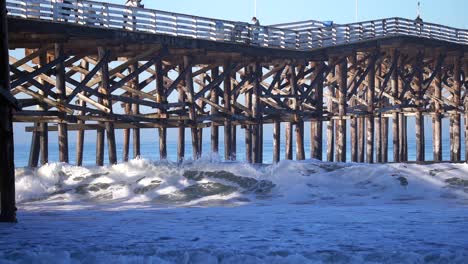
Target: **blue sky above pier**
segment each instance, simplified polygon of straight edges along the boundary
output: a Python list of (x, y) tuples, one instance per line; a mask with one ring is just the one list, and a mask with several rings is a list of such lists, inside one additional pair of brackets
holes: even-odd
[[(257, 15), (264, 25), (313, 19), (320, 20), (331, 20), (337, 23), (349, 23), (355, 21), (355, 12), (356, 0), (290, 0), (286, 1), (268, 0), (257, 0)], [(217, 0), (143, 0), (145, 7), (154, 9), (229, 20), (249, 22), (254, 13), (254, 0), (221, 1)], [(420, 0), (422, 18), (426, 21), (461, 28), (468, 28), (468, 20), (465, 15), (468, 8), (468, 1), (462, 0)], [(387, 17), (402, 17), (412, 19), (416, 17), (418, 0), (358, 0), (358, 17), (360, 21), (379, 19)], [(122, 4), (125, 0), (113, 0), (109, 3)]]

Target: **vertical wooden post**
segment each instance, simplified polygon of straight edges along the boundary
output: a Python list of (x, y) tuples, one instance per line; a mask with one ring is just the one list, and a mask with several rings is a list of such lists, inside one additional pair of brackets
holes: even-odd
[[(179, 163), (184, 161), (185, 153), (185, 127), (184, 122), (185, 121), (181, 120), (178, 125), (178, 133), (177, 154), (177, 159)], [(177, 88), (178, 92), (178, 102), (181, 103), (185, 103), (185, 101), (186, 95), (184, 90), (181, 86), (185, 85), (185, 81), (181, 81), (181, 85)], [(182, 73), (183, 69), (183, 65), (179, 65), (179, 73)], [(180, 110), (185, 110), (185, 106), (181, 106)]]
[[(407, 162), (408, 160), (408, 137), (407, 122), (408, 118), (406, 114), (407, 113), (401, 112), (399, 114), (399, 142), (400, 144), (399, 148), (400, 154), (400, 161), (403, 162)], [(400, 96), (404, 95), (403, 94), (403, 90), (405, 86), (403, 79), (399, 79), (399, 83), (398, 87)], [(406, 98), (405, 100), (404, 98), (403, 103), (405, 103)]]
[[(98, 47), (98, 54), (99, 60), (104, 62), (101, 68), (101, 76), (100, 93), (104, 95), (103, 102), (104, 106), (110, 109), (110, 116), (113, 112), (112, 107), (112, 102), (110, 96), (109, 70), (108, 65), (109, 64), (108, 57), (108, 52), (102, 47)], [(108, 156), (110, 164), (116, 164), (117, 162), (115, 135), (114, 125), (113, 121), (107, 121), (105, 123), (107, 139), (108, 147)]]
[[(15, 176), (14, 153), (13, 124), (12, 126), (12, 110), (11, 106), (0, 99), (0, 168), (2, 168), (0, 171), (0, 222), (16, 222), (15, 191)], [(6, 7), (6, 1), (0, 1), (0, 89), (3, 89), (5, 93), (10, 93), (10, 77), (8, 43), (8, 31)]]
[[(157, 94), (156, 96), (157, 102), (165, 106), (167, 103), (166, 93), (164, 85), (164, 72), (162, 63), (161, 59), (158, 59), (155, 66), (156, 70), (156, 88)], [(163, 122), (162, 127), (158, 128), (159, 138), (159, 150), (160, 160), (167, 160), (167, 128), (165, 123)], [(167, 111), (165, 108), (161, 108), (158, 112), (162, 115), (166, 115)]]
[[(237, 126), (233, 124), (231, 126), (231, 160), (236, 160), (237, 158)], [(230, 75), (231, 79), (231, 87), (235, 86), (234, 85), (233, 78), (235, 81), (236, 77), (236, 72), (233, 71)], [(234, 104), (231, 104), (231, 112), (234, 114), (236, 114), (237, 110), (234, 106)], [(236, 102), (238, 97), (235, 93), (231, 95), (233, 103), (234, 102)]]
[(276, 121), (274, 122), (273, 133), (273, 163), (278, 163), (280, 160), (280, 143), (281, 129), (280, 124), (282, 124), (278, 121)]
[(200, 152), (199, 148), (197, 120), (194, 96), (194, 90), (192, 74), (192, 67), (191, 60), (188, 56), (184, 56), (184, 67), (186, 68), (185, 75), (185, 81), (187, 89), (187, 101), (189, 105), (189, 117), (191, 125), (192, 146), (193, 158), (195, 160), (200, 159)]
[[(335, 120), (331, 119), (330, 119), (327, 124), (327, 161), (332, 162), (334, 161), (334, 126)], [(329, 84), (328, 88), (329, 92), (329, 96), (327, 104), (327, 111), (330, 113), (334, 113), (334, 103), (332, 99), (336, 94), (335, 89), (336, 88)], [(333, 68), (329, 75), (327, 77), (327, 83), (330, 83), (331, 81), (334, 77), (335, 69)], [(330, 66), (333, 62), (331, 59), (329, 62), (329, 68)]]
[(358, 125), (357, 131), (358, 153), (358, 162), (363, 163), (365, 160), (365, 146), (366, 142), (365, 137), (366, 136), (364, 132), (365, 130), (365, 118), (361, 117), (358, 117), (357, 125)]
[(378, 163), (382, 163), (382, 119), (380, 114), (377, 114), (377, 115), (374, 120), (375, 126), (375, 136), (376, 152), (375, 150), (376, 162)]
[[(29, 157), (28, 166), (32, 168), (33, 168), (37, 167), (39, 159), (39, 155), (40, 147), (39, 143), (40, 133), (39, 131), (34, 131), (32, 133)], [(39, 129), (39, 123), (34, 123), (34, 127), (37, 129)]]
[(418, 60), (416, 63), (417, 67), (414, 69), (416, 72), (415, 88), (416, 98), (417, 98), (416, 103), (417, 109), (415, 118), (416, 124), (415, 128), (416, 130), (416, 162), (425, 162), (425, 143), (424, 122), (424, 118), (422, 114), (423, 100), (423, 92), (424, 94), (423, 87), (423, 61), (422, 57), (417, 59)]
[[(358, 160), (358, 137), (357, 130), (358, 118), (355, 116), (353, 116), (350, 121), (350, 134), (351, 154), (351, 162), (357, 162)], [(352, 105), (355, 103), (353, 102), (354, 103), (350, 105)]]
[[(392, 117), (392, 130), (393, 152), (393, 162), (400, 162), (400, 141), (399, 132), (400, 128), (399, 113), (395, 112)], [(399, 93), (398, 68), (399, 53), (396, 49), (393, 54), (393, 63), (394, 69), (391, 74), (391, 89), (392, 97), (396, 99)], [(396, 106), (397, 102), (393, 99), (393, 105)]]
[[(140, 128), (136, 127), (137, 128), (133, 128), (133, 157), (135, 158), (139, 158), (141, 154), (140, 132)], [(139, 83), (139, 77), (138, 75), (133, 78), (131, 83), (131, 87), (136, 90), (140, 90)], [(132, 115), (136, 115), (140, 114), (140, 108), (138, 103), (134, 103), (133, 105), (132, 103)], [(132, 65), (130, 65), (131, 72), (133, 72), (137, 71), (138, 67), (138, 62), (136, 62)], [(137, 95), (133, 95), (134, 98), (138, 99), (140, 97)]]
[(454, 79), (453, 86), (453, 95), (452, 100), (453, 104), (457, 107), (454, 111), (450, 116), (451, 130), (452, 131), (451, 136), (451, 162), (459, 162), (461, 159), (461, 137), (460, 139), (461, 129), (460, 125), (461, 121), (461, 116), (459, 112), (458, 108), (461, 104), (461, 85), (462, 87), (461, 80), (461, 63), (460, 56), (456, 56), (454, 59), (453, 78)]
[(299, 99), (297, 79), (295, 66), (291, 65), (289, 69), (290, 71), (290, 77), (289, 81), (291, 86), (291, 95), (293, 95), (292, 101), (292, 107), (295, 112), (294, 117), (294, 121), (296, 124), (295, 128), (296, 144), (296, 160), (305, 160), (304, 141), (304, 124), (299, 114), (301, 108)]
[(319, 74), (325, 66), (321, 61), (316, 69), (317, 74), (314, 74), (315, 78), (320, 78), (315, 82), (314, 93), (313, 98), (316, 106), (316, 110), (317, 114), (316, 120), (311, 122), (311, 158), (319, 160), (322, 160), (322, 151), (323, 135), (322, 131), (323, 127), (323, 120), (322, 122), (323, 114), (323, 74)]
[[(99, 166), (103, 166), (104, 164), (104, 133), (103, 122), (99, 122), (97, 123), (101, 126), (96, 130), (96, 165)], [(99, 95), (98, 100), (98, 104), (103, 104), (103, 95)]]
[[(246, 161), (250, 163), (253, 163), (252, 154), (252, 125), (248, 124), (246, 125), (245, 126), (245, 143)], [(252, 91), (250, 88), (245, 94), (245, 104), (247, 109), (252, 109)], [(244, 78), (251, 78), (251, 72), (250, 67), (245, 67), (244, 72), (245, 70), (245, 74)]]
[[(199, 158), (203, 156), (203, 127), (199, 127), (197, 129), (198, 144)], [(199, 109), (196, 110), (197, 116), (199, 115), (203, 115), (203, 111), (198, 110), (200, 109), (204, 109), (206, 103), (200, 100), (195, 104), (197, 105)], [(202, 81), (204, 85), (206, 85), (208, 76), (206, 75), (208, 74), (204, 73), (202, 75)], [(201, 86), (200, 85), (199, 90), (203, 89), (203, 86)], [(197, 126), (198, 126), (198, 122), (197, 121)]]
[(367, 133), (366, 138), (366, 163), (374, 163), (374, 130), (375, 126), (374, 121), (375, 85), (375, 59), (376, 61), (375, 55), (371, 55), (367, 62), (369, 67), (369, 71), (367, 77), (366, 77), (368, 85), (367, 94), (368, 111), (368, 115), (366, 119), (367, 123), (366, 124)]
[[(129, 155), (130, 147), (130, 141), (131, 129), (126, 127), (123, 131), (123, 161), (126, 162), (130, 159), (129, 158), (130, 154)], [(128, 103), (125, 103), (124, 107), (124, 111), (126, 115), (131, 115), (132, 113), (132, 104)], [(128, 72), (130, 75), (133, 71), (135, 67), (131, 66), (128, 68)], [(134, 82), (132, 79), (129, 83), (130, 87), (134, 88)], [(132, 93), (127, 96), (132, 97)]]
[[(96, 165), (99, 166), (103, 166), (104, 164), (104, 129), (101, 127), (97, 129), (96, 134)], [(102, 99), (101, 98), (97, 101), (100, 103), (102, 103)], [(102, 122), (99, 122), (100, 125), (102, 125)]]
[[(41, 135), (44, 133), (41, 131), (33, 131), (32, 134), (30, 149), (28, 166), (34, 168), (38, 166), (40, 150), (40, 143)], [(41, 111), (45, 111), (48, 109), (43, 109), (44, 104), (39, 104), (38, 106), (38, 110)], [(40, 130), (41, 128), (41, 123), (35, 122), (34, 125), (35, 128)], [(42, 96), (46, 96), (43, 91), (39, 89), (38, 93), (42, 95)], [(39, 67), (41, 67), (44, 65), (39, 62)], [(44, 82), (40, 84), (44, 85)]]
[(346, 56), (343, 61), (342, 61), (337, 65), (338, 89), (339, 93), (338, 94), (338, 113), (339, 117), (337, 129), (336, 150), (336, 162), (346, 162), (346, 120), (344, 117), (346, 116), (347, 86), (347, 67), (348, 69), (347, 60)]
[(389, 133), (389, 118), (387, 117), (382, 117), (382, 161), (383, 163), (387, 163), (388, 161), (388, 146), (389, 146), (388, 142), (389, 138), (388, 139)]
[(261, 142), (260, 132), (261, 134), (260, 128), (262, 120), (261, 121), (260, 107), (261, 86), (260, 88), (261, 69), (260, 66), (257, 62), (253, 67), (253, 88), (252, 107), (252, 111), (253, 117), (255, 121), (255, 125), (253, 125), (252, 142), (252, 155), (253, 163), (260, 163), (261, 159), (260, 157), (261, 153), (260, 146)]
[(291, 122), (286, 122), (285, 127), (285, 146), (286, 144), (285, 153), (285, 159), (288, 160), (292, 160), (293, 158), (293, 123)]
[[(358, 160), (358, 144), (357, 123), (357, 118), (356, 116), (352, 116), (350, 122), (350, 130), (351, 158), (351, 162), (357, 162)], [(357, 54), (352, 54), (349, 58), (350, 65), (355, 66), (354, 68), (350, 70), (350, 71), (352, 75), (356, 75), (357, 74), (356, 55)], [(356, 100), (352, 97), (350, 101), (350, 106), (352, 107), (356, 105)], [(358, 85), (357, 84), (357, 76), (355, 76), (354, 80), (352, 84), (354, 86)], [(358, 91), (357, 89), (356, 87), (356, 91)]]
[[(83, 162), (84, 141), (85, 129), (81, 129), (77, 131), (76, 152), (76, 162), (77, 166), (82, 166)], [(80, 64), (82, 69), (88, 70), (89, 66), (89, 63), (84, 59), (83, 58)], [(80, 106), (85, 107), (86, 107), (86, 102), (82, 100), (80, 100)], [(78, 120), (77, 124), (84, 124), (84, 120)], [(85, 74), (81, 74), (81, 80), (83, 81), (85, 78)], [(81, 111), (80, 114), (83, 115), (85, 111)], [(84, 91), (83, 94), (85, 95)]]
[[(464, 114), (465, 120), (464, 118), (465, 138), (465, 160), (467, 164), (468, 162), (468, 96), (466, 95), (465, 94), (464, 105)], [(468, 81), (468, 58), (465, 57), (464, 60), (464, 65), (463, 67), (465, 79), (464, 81), (465, 83), (465, 92), (466, 90), (467, 92), (468, 88), (466, 84)]]
[[(293, 158), (293, 122), (289, 121), (285, 123), (285, 159), (288, 160), (292, 160)], [(291, 73), (286, 72), (286, 76), (287, 75)]]
[[(382, 150), (382, 117), (381, 113), (377, 113), (377, 115), (374, 120), (375, 124), (376, 138), (375, 137), (376, 147), (376, 160), (378, 163), (382, 163), (382, 159), (383, 155)], [(380, 79), (379, 79), (381, 75), (381, 65), (378, 65), (378, 69), (379, 69), (375, 78), (375, 86), (377, 91), (381, 91), (382, 88)], [(379, 108), (382, 108), (383, 104), (382, 102), (383, 98), (377, 98), (378, 102)]]
[[(123, 131), (123, 161), (126, 162), (129, 160), (129, 153), (130, 147), (129, 149), (130, 143), (130, 131), (132, 131), (128, 128), (125, 128)], [(131, 115), (131, 104), (127, 103), (125, 103), (124, 110), (125, 114), (127, 115)]]
[[(212, 153), (218, 153), (219, 151), (219, 127), (213, 122), (212, 121), (211, 130), (211, 149)], [(218, 86), (214, 86), (210, 91), (210, 101), (217, 105), (219, 104), (218, 95)], [(211, 69), (211, 79), (212, 81), (218, 78), (219, 74), (219, 68), (220, 67), (216, 66), (215, 67)], [(215, 107), (211, 106), (211, 109), (210, 114), (215, 117), (218, 113), (218, 111)]]
[[(437, 162), (442, 162), (442, 112), (441, 114), (442, 108), (441, 104), (442, 96), (442, 77), (441, 70), (434, 68), (434, 70), (438, 70), (435, 76), (434, 81), (434, 98), (435, 96), (434, 105), (433, 122), (433, 160)], [(434, 67), (438, 67), (435, 64)], [(437, 62), (434, 63), (437, 64)]]
[[(39, 127), (40, 127), (41, 132), (40, 133), (40, 153), (41, 165), (44, 165), (48, 163), (48, 124), (46, 123), (40, 123)], [(40, 66), (43, 66), (47, 64), (47, 55), (48, 54), (44, 53), (39, 56), (39, 60)], [(41, 104), (39, 109), (43, 110), (43, 111), (47, 109), (47, 105), (45, 104)], [(45, 84), (41, 77), (39, 81), (41, 84)], [(40, 95), (41, 94), (45, 93), (43, 91), (39, 91)]]
[[(67, 122), (61, 121), (58, 125), (58, 133), (59, 141), (58, 139), (59, 147), (59, 161), (67, 163), (69, 162), (68, 149), (68, 135)], [(59, 103), (64, 103), (66, 99), (66, 94), (65, 71), (65, 66), (63, 61), (58, 63), (56, 67), (56, 81), (58, 100)], [(59, 58), (65, 56), (64, 52), (63, 43), (55, 43), (55, 58)]]
[(400, 161), (403, 162), (407, 162), (408, 160), (408, 139), (407, 132), (408, 134), (407, 125), (407, 117), (404, 113), (400, 113), (399, 122), (400, 120), (400, 126), (399, 124), (400, 130), (400, 140), (399, 138), (400, 146)]
[[(223, 66), (225, 74), (223, 83), (224, 87), (224, 107), (227, 111), (231, 111), (231, 77), (229, 72), (230, 68), (230, 62), (225, 62), (224, 66)], [(231, 150), (232, 145), (231, 141), (232, 139), (231, 134), (232, 130), (231, 123), (231, 119), (230, 117), (226, 117), (224, 121), (224, 152), (225, 160), (231, 160), (232, 158), (232, 148)]]

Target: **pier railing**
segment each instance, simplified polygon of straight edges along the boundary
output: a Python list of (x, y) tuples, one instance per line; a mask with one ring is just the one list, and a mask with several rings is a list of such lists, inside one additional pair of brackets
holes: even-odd
[(72, 0), (65, 1), (57, 0), (7, 0), (8, 15), (22, 18), (47, 20), (57, 22), (78, 24), (93, 27), (107, 28), (169, 35), (263, 47), (297, 50), (307, 50), (324, 47), (354, 43), (361, 41), (398, 35), (420, 37), (445, 41), (461, 44), (468, 44), (468, 30), (464, 30), (435, 24), (400, 18), (393, 18), (339, 25), (322, 23), (322, 27), (316, 20), (309, 23), (299, 22), (272, 26), (256, 26), (246, 23), (215, 19), (168, 12), (144, 8), (129, 7), (121, 5), (90, 1)]

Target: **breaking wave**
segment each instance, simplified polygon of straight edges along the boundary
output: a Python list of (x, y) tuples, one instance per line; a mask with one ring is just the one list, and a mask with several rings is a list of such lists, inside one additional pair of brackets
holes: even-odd
[(56, 203), (113, 203), (134, 204), (138, 203), (174, 206), (196, 206), (229, 205), (269, 201), (303, 204), (354, 205), (390, 203), (435, 202), (439, 201), (444, 202), (451, 201), (468, 205), (468, 165), (460, 164), (440, 164), (434, 165), (396, 164), (376, 165), (333, 163), (314, 161), (283, 161), (274, 165), (253, 165), (237, 162), (213, 162), (205, 160), (180, 164), (168, 162), (152, 162), (141, 158), (127, 163), (104, 167), (79, 167), (58, 163), (50, 164), (37, 169), (21, 168), (16, 170), (17, 201), (22, 205), (37, 202)]

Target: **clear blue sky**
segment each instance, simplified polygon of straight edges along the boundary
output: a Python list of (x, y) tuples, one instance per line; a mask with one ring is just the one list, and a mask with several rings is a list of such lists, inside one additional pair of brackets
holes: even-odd
[[(347, 23), (355, 21), (355, 0), (289, 0), (285, 1), (269, 0), (257, 0), (258, 17), (264, 25), (313, 19), (320, 20), (332, 20), (338, 23)], [(221, 1), (217, 0), (150, 0), (143, 0), (144, 7), (174, 12), (238, 21), (249, 21), (254, 13), (254, 0)], [(462, 28), (468, 28), (467, 12), (468, 8), (468, 0), (420, 0), (422, 17), (426, 21)], [(369, 20), (392, 17), (416, 18), (417, 0), (358, 0), (359, 5), (359, 20)], [(124, 1), (112, 0), (111, 3), (123, 3)]]
[[(263, 25), (305, 20), (331, 20), (337, 23), (349, 23), (355, 21), (355, 12), (356, 0), (327, 0), (323, 1), (313, 0), (290, 0), (286, 1), (266, 0), (257, 0), (257, 16)], [(221, 1), (217, 0), (170, 0), (143, 0), (145, 7), (167, 11), (237, 21), (249, 21), (254, 13), (254, 0)], [(466, 29), (468, 25), (467, 13), (468, 7), (468, 0), (422, 0), (421, 5), (422, 18), (426, 21)], [(389, 17), (401, 17), (415, 19), (418, 0), (383, 0), (379, 1), (371, 0), (358, 0), (360, 21), (377, 19)], [(23, 132), (25, 124), (15, 124), (15, 137), (17, 143), (28, 143), (32, 134)], [(155, 140), (154, 130), (149, 133), (142, 132), (143, 138)], [(112, 0), (107, 2), (118, 4), (126, 2), (125, 1)], [(91, 137), (86, 140), (93, 140)]]

